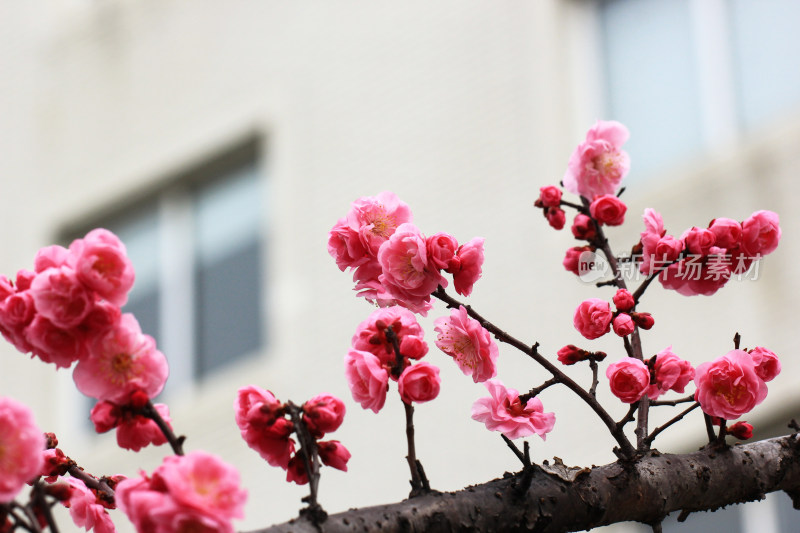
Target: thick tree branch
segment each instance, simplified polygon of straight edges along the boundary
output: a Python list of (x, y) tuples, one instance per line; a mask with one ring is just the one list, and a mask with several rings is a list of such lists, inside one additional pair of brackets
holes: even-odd
[[(793, 435), (725, 448), (710, 447), (685, 455), (662, 454), (653, 450), (638, 461), (625, 465), (619, 462), (586, 470), (572, 482), (535, 467), (533, 475), (516, 474), (453, 493), (432, 494), (393, 504), (352, 510), (331, 516), (320, 527), (327, 533), (373, 530), (386, 532), (439, 531), (536, 531), (540, 533), (572, 532), (624, 521), (635, 521), (655, 525), (668, 513), (675, 511), (692, 512), (716, 509), (724, 505), (761, 499), (768, 492), (783, 490), (792, 496), (796, 508), (800, 506), (800, 436)], [(252, 533), (308, 532), (318, 533), (320, 529), (302, 518)]]

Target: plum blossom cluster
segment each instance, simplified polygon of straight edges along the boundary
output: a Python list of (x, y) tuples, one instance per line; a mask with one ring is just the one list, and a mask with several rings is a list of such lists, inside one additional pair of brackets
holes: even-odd
[(440, 390), (439, 368), (427, 362), (411, 362), (421, 358), (427, 353), (428, 347), (423, 338), (424, 332), (411, 311), (398, 306), (376, 309), (365, 321), (359, 324), (353, 337), (351, 348), (345, 357), (345, 373), (353, 398), (365, 409), (370, 409), (376, 413), (384, 406), (390, 379), (396, 381), (402, 401), (407, 404), (427, 402), (436, 398)]
[(222, 533), (230, 533), (234, 531), (232, 519), (243, 518), (247, 492), (240, 488), (240, 479), (238, 471), (213, 454), (196, 450), (184, 456), (169, 456), (149, 475), (143, 472), (139, 477), (123, 480), (117, 486), (115, 495), (118, 506), (128, 517), (139, 532), (158, 533), (172, 533), (182, 531), (212, 531)]
[(480, 277), (484, 258), (482, 238), (476, 238), (460, 245), (454, 237), (446, 233), (440, 233), (427, 237), (413, 224), (410, 208), (393, 193), (386, 191), (372, 197), (362, 197), (352, 203), (350, 211), (334, 225), (329, 234), (328, 250), (341, 270), (352, 269), (357, 294), (384, 307), (398, 304), (424, 316), (431, 307), (430, 296), (440, 285), (446, 287), (448, 283), (441, 272), (452, 274), (456, 292), (466, 296), (470, 294), (474, 284)]
[(674, 290), (683, 295), (712, 295), (729, 281), (733, 275), (740, 275), (746, 272), (754, 262), (771, 253), (777, 248), (781, 235), (779, 216), (774, 212), (763, 210), (757, 211), (742, 222), (727, 218), (713, 219), (707, 228), (691, 227), (678, 238), (666, 234), (661, 214), (648, 207), (643, 214), (645, 229), (641, 234), (640, 246), (642, 262), (638, 269), (645, 274), (658, 273), (658, 279), (665, 288)]
[(131, 411), (132, 402), (145, 403), (160, 393), (169, 374), (165, 356), (156, 348), (154, 338), (143, 334), (133, 314), (121, 314), (120, 308), (126, 301), (134, 280), (134, 271), (123, 244), (110, 230), (94, 229), (83, 238), (74, 240), (68, 248), (55, 245), (43, 248), (35, 255), (33, 271), (19, 270), (14, 282), (0, 275), (0, 333), (17, 348), (59, 368), (68, 368), (76, 362), (73, 378), (79, 391), (100, 401), (92, 416), (98, 427), (118, 427), (118, 440), (123, 447), (137, 450), (149, 443), (163, 442), (154, 430), (152, 421), (125, 415)]
[[(300, 418), (294, 419), (291, 414), (292, 402), (282, 403), (269, 391), (251, 385), (239, 389), (234, 406), (236, 422), (246, 443), (271, 465), (280, 467), (287, 471), (287, 480), (300, 484), (309, 483), (309, 476), (303, 456), (297, 449), (293, 433), (297, 435), (303, 446), (303, 437), (307, 434), (313, 442), (304, 444), (310, 448), (315, 448), (322, 463), (343, 471), (347, 471), (347, 462), (352, 454), (337, 440), (321, 441), (323, 437), (339, 428), (343, 421), (345, 413), (344, 403), (337, 397), (323, 393), (309, 400), (302, 405)], [(304, 428), (298, 428), (296, 424), (302, 424)]]
[(500, 432), (508, 438), (512, 440), (537, 434), (545, 441), (547, 434), (553, 429), (555, 421), (554, 413), (544, 413), (542, 401), (537, 397), (530, 398), (523, 404), (517, 390), (505, 387), (501, 381), (496, 379), (492, 379), (483, 383), (491, 396), (478, 399), (472, 406), (472, 419), (484, 423), (487, 429)]
[(650, 329), (654, 324), (654, 320), (649, 313), (632, 311), (636, 303), (630, 292), (625, 289), (619, 289), (612, 298), (618, 311), (612, 312), (609, 303), (601, 299), (591, 298), (584, 301), (576, 309), (573, 319), (573, 324), (576, 330), (587, 339), (591, 340), (596, 339), (611, 331), (612, 325), (615, 333), (621, 337), (632, 334), (636, 326), (646, 330)]
[(646, 395), (651, 399), (655, 399), (664, 393), (670, 390), (683, 393), (686, 387), (693, 379), (695, 371), (689, 362), (681, 359), (672, 352), (670, 346), (657, 354), (647, 363), (632, 357), (625, 357), (609, 365), (606, 371), (612, 393), (623, 402), (631, 404), (636, 402)]

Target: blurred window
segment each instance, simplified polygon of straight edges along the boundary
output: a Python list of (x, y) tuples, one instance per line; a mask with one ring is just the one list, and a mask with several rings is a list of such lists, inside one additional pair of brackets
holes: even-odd
[(264, 313), (265, 289), (263, 278), (264, 235), (263, 230), (263, 183), (255, 141), (223, 155), (167, 181), (163, 188), (142, 197), (131, 205), (116, 209), (112, 215), (99, 218), (79, 232), (70, 232), (70, 236), (81, 235), (93, 227), (105, 227), (116, 233), (125, 244), (136, 271), (136, 281), (123, 312), (134, 313), (144, 332), (153, 336), (170, 362), (170, 378), (167, 384), (168, 391), (190, 382), (205, 378), (222, 367), (257, 353), (264, 343)]
[(796, 29), (800, 21), (800, 2), (791, 0), (597, 0), (597, 16), (602, 54), (606, 105), (604, 118), (622, 121), (632, 131), (627, 151), (636, 155), (632, 176), (646, 174), (682, 160), (701, 154), (710, 148), (721, 145), (743, 131), (760, 126), (784, 113), (800, 107), (800, 33)]

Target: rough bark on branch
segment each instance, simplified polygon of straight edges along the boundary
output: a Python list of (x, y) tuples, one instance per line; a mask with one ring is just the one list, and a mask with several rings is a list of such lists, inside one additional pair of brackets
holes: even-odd
[(519, 473), (451, 493), (436, 493), (393, 504), (351, 510), (331, 516), (318, 527), (302, 518), (251, 533), (305, 532), (318, 533), (381, 531), (386, 532), (443, 531), (532, 531), (542, 533), (569, 532), (625, 521), (656, 523), (672, 511), (693, 511), (714, 510), (725, 505), (761, 499), (766, 493), (782, 490), (791, 495), (796, 509), (800, 507), (800, 434), (786, 436), (722, 449), (708, 447), (693, 453), (681, 455), (661, 454), (655, 450), (633, 464), (614, 463), (589, 469), (572, 482), (566, 481), (535, 466), (527, 475)]

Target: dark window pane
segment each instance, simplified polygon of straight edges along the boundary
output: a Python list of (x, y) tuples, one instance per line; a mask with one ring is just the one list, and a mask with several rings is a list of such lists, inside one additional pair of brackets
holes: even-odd
[(196, 367), (197, 376), (204, 376), (211, 370), (256, 350), (261, 346), (262, 333), (261, 306), (261, 266), (259, 242), (255, 242), (212, 263), (200, 267), (196, 273), (197, 287), (196, 316), (198, 361)]

